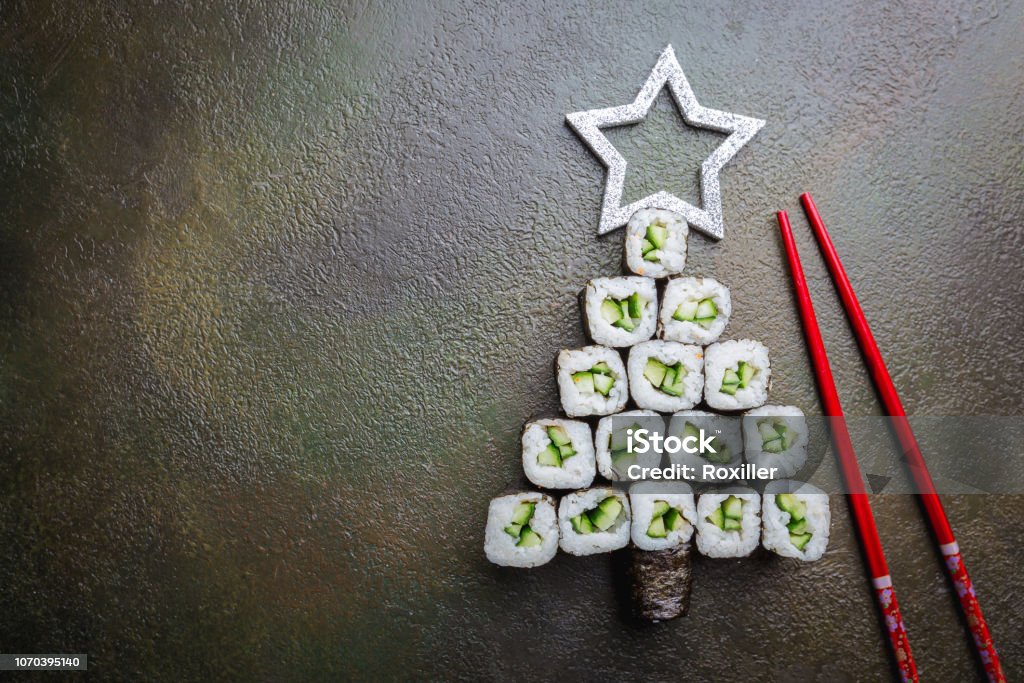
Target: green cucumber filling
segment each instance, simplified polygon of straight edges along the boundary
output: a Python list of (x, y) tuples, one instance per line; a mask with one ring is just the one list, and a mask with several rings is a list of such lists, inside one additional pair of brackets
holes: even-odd
[(646, 532), (648, 537), (655, 538), (664, 538), (670, 533), (678, 530), (683, 527), (684, 519), (679, 509), (671, 506), (667, 501), (657, 500), (654, 505), (651, 521)]
[(514, 510), (509, 525), (505, 527), (504, 531), (516, 540), (516, 546), (528, 548), (539, 546), (542, 542), (542, 537), (533, 530), (529, 525), (536, 507), (536, 503), (519, 503)]
[(653, 387), (665, 393), (675, 397), (683, 395), (684, 391), (684, 379), (687, 374), (687, 370), (680, 361), (670, 366), (654, 358), (648, 358), (643, 374)]
[(775, 495), (775, 502), (779, 509), (790, 515), (790, 520), (787, 524), (790, 542), (798, 549), (802, 551), (811, 539), (813, 534), (808, 529), (808, 523), (806, 517), (806, 504), (793, 494), (785, 493)]
[(612, 432), (609, 436), (608, 448), (610, 457), (613, 463), (617, 463), (622, 457), (633, 456), (628, 446), (628, 432), (640, 429), (642, 425), (636, 423), (624, 429), (619, 429)]
[(661, 257), (661, 249), (663, 249), (668, 239), (668, 231), (666, 223), (662, 219), (657, 219), (647, 226), (644, 238), (641, 244), (641, 253), (644, 261), (658, 262)]
[(607, 397), (615, 383), (610, 367), (604, 362), (599, 362), (588, 371), (575, 372), (571, 376), (577, 389), (581, 394), (590, 395), (597, 393)]
[(731, 395), (735, 395), (737, 390), (746, 388), (758, 373), (759, 369), (752, 365), (744, 361), (740, 361), (736, 368), (726, 370), (724, 374), (720, 391), (724, 394)]
[(721, 530), (728, 531), (740, 531), (742, 526), (741, 522), (743, 514), (743, 509), (744, 501), (736, 496), (730, 495), (712, 513), (705, 518)]
[(557, 467), (561, 467), (564, 461), (576, 454), (566, 429), (559, 425), (546, 427), (546, 432), (550, 442), (538, 456), (538, 463), (542, 465)]
[(571, 518), (570, 522), (574, 531), (580, 534), (589, 534), (598, 531), (606, 531), (613, 526), (623, 512), (623, 504), (614, 496), (609, 496), (603, 500), (594, 508)]
[(799, 435), (782, 420), (777, 418), (766, 418), (757, 421), (757, 428), (762, 440), (762, 451), (769, 453), (781, 453), (789, 449)]
[(692, 322), (709, 329), (716, 319), (718, 314), (718, 310), (712, 298), (706, 298), (699, 300), (687, 301), (680, 305), (672, 315), (672, 319), (683, 322)]
[(601, 305), (601, 314), (603, 319), (610, 324), (629, 332), (633, 331), (640, 323), (645, 308), (648, 302), (635, 292), (625, 299), (606, 298)]
[[(716, 435), (711, 440), (711, 445), (715, 452), (702, 452), (698, 454), (711, 462), (719, 464), (729, 463), (731, 460), (731, 452), (728, 446), (722, 438)], [(695, 438), (696, 442), (700, 443), (700, 431), (698, 427), (692, 423), (688, 422), (684, 426), (684, 439), (691, 436)]]

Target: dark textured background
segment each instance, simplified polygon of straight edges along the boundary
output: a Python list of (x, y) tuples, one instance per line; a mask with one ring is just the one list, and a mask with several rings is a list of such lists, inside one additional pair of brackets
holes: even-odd
[[(856, 415), (880, 410), (795, 199), (805, 189), (815, 193), (911, 413), (1021, 415), (1024, 152), (1024, 7), (1020, 2), (878, 3), (672, 2), (595, 9), (590, 2), (464, 3), (77, 3), (12, 1), (0, 5), (0, 348), (0, 652), (88, 652), (93, 674), (108, 680), (570, 679), (692, 678), (867, 680), (892, 674), (844, 505), (835, 499), (834, 541), (825, 560), (805, 567), (761, 556), (741, 561), (698, 561), (691, 615), (673, 624), (641, 629), (623, 620), (609, 557), (561, 557), (538, 571), (503, 571), (486, 564), (481, 547), (487, 500), (519, 477), (518, 431), (529, 416), (558, 408), (551, 363), (558, 348), (582, 343), (575, 293), (588, 278), (617, 272), (621, 233), (595, 238), (603, 170), (562, 122), (566, 111), (630, 102), (665, 44), (672, 42), (702, 104), (764, 118), (769, 124), (722, 174), (726, 241), (691, 240), (691, 272), (714, 275), (732, 286), (735, 314), (728, 333), (765, 340), (774, 353), (775, 399), (819, 410), (771, 212), (790, 208), (846, 409)], [(960, 681), (977, 675), (967, 641), (913, 499), (884, 495), (874, 503), (923, 678)], [(1020, 613), (1024, 499), (974, 496), (946, 500), (1011, 679), (1024, 674), (1024, 620)], [(647, 122), (612, 135), (635, 169), (626, 182), (631, 198), (662, 188), (693, 194), (697, 165), (716, 138), (684, 129), (664, 96)], [(1020, 443), (996, 448), (1019, 457)]]

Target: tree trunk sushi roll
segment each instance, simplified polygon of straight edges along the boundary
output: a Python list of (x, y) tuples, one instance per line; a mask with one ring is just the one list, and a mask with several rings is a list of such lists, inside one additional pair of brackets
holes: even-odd
[(702, 494), (697, 503), (696, 538), (698, 550), (706, 556), (714, 558), (732, 558), (745, 557), (752, 553), (759, 543), (761, 527), (760, 515), (761, 501), (759, 494), (747, 487), (727, 487)]
[(557, 551), (559, 543), (559, 535), (555, 504), (552, 498), (540, 493), (526, 492), (501, 496), (490, 501), (485, 537), (485, 552), (488, 559), (494, 564), (513, 567), (534, 567), (545, 564), (553, 558)]
[(654, 279), (639, 277), (605, 277), (591, 280), (584, 291), (584, 312), (587, 330), (592, 340), (597, 344), (612, 347), (626, 347), (650, 339), (655, 333), (658, 309), (656, 288)]
[(588, 346), (581, 349), (560, 351), (557, 360), (557, 377), (563, 411), (570, 417), (611, 414), (622, 410), (628, 398), (628, 380), (621, 358), (615, 350), (601, 346)]
[(658, 413), (648, 410), (632, 410), (605, 417), (600, 420), (596, 429), (595, 442), (597, 469), (602, 476), (612, 481), (627, 480), (629, 467), (633, 465), (650, 468), (658, 467), (661, 463), (661, 454), (650, 447), (647, 453), (634, 453), (629, 448), (629, 430), (646, 429), (650, 432), (662, 433), (664, 429), (664, 420)]
[(558, 522), (560, 534), (560, 547), (568, 553), (580, 556), (606, 552), (623, 548), (628, 544), (630, 536), (630, 509), (626, 494), (611, 488), (595, 488), (569, 493), (561, 499), (558, 511)]
[(588, 487), (592, 482), (596, 471), (594, 447), (590, 425), (584, 422), (560, 419), (545, 419), (528, 423), (522, 432), (522, 456), (524, 472), (530, 481), (539, 487), (553, 489), (576, 489)]
[(642, 481), (632, 485), (629, 494), (632, 518), (631, 531), (631, 540), (636, 547), (646, 551), (661, 550), (690, 543), (697, 517), (695, 498), (691, 488), (683, 482), (671, 482)]
[(699, 347), (664, 341), (654, 340), (641, 343), (630, 349), (628, 361), (628, 374), (634, 401), (639, 408), (668, 412), (690, 409), (700, 402), (704, 383), (704, 351)]
[(655, 278), (659, 278), (683, 272), (686, 260), (688, 225), (681, 215), (671, 211), (660, 209), (644, 209), (634, 214), (626, 226), (625, 249), (625, 258), (628, 269), (636, 274)]
[(714, 409), (732, 411), (759, 407), (766, 402), (770, 386), (771, 370), (767, 347), (756, 341), (744, 339), (713, 343), (705, 349), (705, 374), (704, 397), (708, 406)]
[(641, 619), (657, 622), (673, 619), (685, 615), (689, 606), (692, 584), (691, 557), (692, 552), (689, 542), (657, 551), (633, 550), (631, 554), (631, 594), (634, 613)]
[(677, 411), (670, 419), (667, 434), (682, 439), (692, 437), (699, 443), (702, 430), (705, 437), (711, 436), (711, 447), (716, 452), (691, 453), (681, 450), (669, 453), (669, 458), (673, 463), (694, 468), (694, 476), (696, 481), (721, 480), (716, 477), (705, 476), (704, 466), (725, 467), (734, 467), (741, 464), (744, 448), (743, 444), (742, 425), (739, 417), (719, 415), (699, 410)]
[(729, 290), (715, 279), (700, 277), (683, 277), (669, 280), (664, 291), (659, 317), (658, 335), (661, 339), (689, 344), (707, 345), (718, 340), (724, 329), (731, 314), (731, 300)]
[(764, 530), (763, 544), (765, 548), (782, 556), (808, 561), (818, 560), (823, 554), (828, 544), (830, 527), (830, 515), (829, 496), (812, 485), (789, 480), (780, 480), (768, 484), (765, 489), (762, 514)]
[(777, 468), (780, 477), (790, 477), (796, 474), (805, 463), (807, 455), (808, 430), (804, 414), (800, 409), (794, 406), (767, 405), (744, 413), (743, 425), (746, 461), (760, 467)]

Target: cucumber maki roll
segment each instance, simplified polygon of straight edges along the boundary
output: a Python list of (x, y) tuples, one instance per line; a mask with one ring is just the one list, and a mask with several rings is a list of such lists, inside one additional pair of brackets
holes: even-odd
[(688, 225), (681, 215), (671, 211), (660, 209), (644, 209), (635, 213), (626, 226), (625, 251), (625, 258), (628, 269), (636, 274), (655, 278), (659, 278), (683, 272), (686, 260)]
[(649, 447), (647, 454), (632, 453), (629, 448), (629, 430), (644, 429), (661, 434), (664, 429), (664, 420), (658, 413), (648, 410), (634, 410), (620, 413), (602, 418), (598, 423), (595, 435), (595, 445), (597, 468), (602, 476), (612, 481), (627, 480), (629, 468), (633, 465), (650, 468), (658, 467), (661, 462), (661, 454)]
[(607, 415), (622, 410), (628, 398), (628, 380), (621, 357), (615, 350), (601, 346), (589, 346), (581, 349), (560, 351), (557, 360), (557, 377), (563, 410), (570, 417), (594, 415)]
[(744, 413), (743, 426), (746, 461), (760, 467), (778, 468), (779, 477), (790, 477), (796, 474), (805, 463), (807, 456), (808, 428), (803, 412), (795, 406), (766, 405)]
[(541, 493), (524, 492), (497, 497), (490, 502), (485, 537), (485, 552), (488, 560), (497, 565), (515, 567), (534, 567), (545, 564), (553, 558), (557, 551), (559, 538), (555, 504), (552, 498)]
[(626, 347), (650, 339), (656, 330), (658, 308), (656, 287), (654, 279), (639, 277), (606, 277), (591, 280), (584, 291), (584, 312), (587, 330), (591, 338), (595, 343), (611, 347)]
[(696, 541), (698, 550), (706, 556), (714, 558), (736, 558), (749, 556), (758, 545), (760, 538), (760, 516), (761, 500), (758, 492), (746, 487), (728, 487), (702, 494), (697, 502)]
[(611, 488), (596, 488), (569, 493), (559, 502), (558, 519), (560, 535), (560, 547), (568, 553), (581, 556), (612, 551), (625, 547), (629, 543), (630, 531), (630, 509), (626, 494)]
[(669, 280), (664, 291), (659, 317), (658, 338), (690, 344), (707, 345), (718, 340), (724, 329), (731, 314), (731, 302), (729, 290), (715, 279), (702, 277), (684, 277)]
[(700, 347), (665, 341), (653, 340), (636, 345), (630, 350), (627, 367), (634, 402), (641, 408), (666, 412), (690, 409), (700, 402), (704, 383), (704, 352)]
[(765, 548), (782, 556), (813, 562), (823, 556), (828, 544), (830, 525), (830, 508), (828, 495), (812, 485), (790, 480), (781, 480), (769, 483), (765, 488), (762, 513), (763, 521), (763, 544)]
[(766, 402), (770, 386), (771, 370), (767, 347), (757, 341), (742, 339), (713, 343), (705, 349), (705, 370), (704, 399), (708, 406), (714, 409), (732, 411), (759, 407)]
[(714, 452), (690, 453), (681, 450), (668, 453), (671, 463), (694, 468), (696, 481), (707, 481), (714, 478), (704, 474), (704, 466), (709, 465), (717, 467), (734, 467), (742, 464), (743, 446), (742, 424), (739, 417), (725, 416), (698, 410), (688, 410), (674, 413), (669, 422), (667, 436), (675, 436), (681, 439), (692, 437), (699, 444), (702, 430), (705, 437), (712, 436), (711, 445)]
[(596, 473), (594, 448), (590, 426), (585, 422), (561, 419), (545, 419), (527, 423), (522, 434), (522, 456), (524, 472), (531, 482), (540, 487), (552, 489), (572, 489), (585, 488), (591, 484)]
[(689, 606), (692, 584), (692, 574), (691, 565), (692, 551), (689, 543), (683, 543), (663, 550), (649, 551), (634, 549), (631, 554), (631, 594), (634, 613), (641, 619), (654, 622), (665, 621), (686, 615)]
[(662, 550), (688, 544), (693, 535), (696, 518), (696, 505), (694, 495), (689, 485), (683, 482), (667, 482), (645, 481), (632, 484), (629, 494), (632, 518), (631, 531), (631, 540), (636, 547), (646, 551)]

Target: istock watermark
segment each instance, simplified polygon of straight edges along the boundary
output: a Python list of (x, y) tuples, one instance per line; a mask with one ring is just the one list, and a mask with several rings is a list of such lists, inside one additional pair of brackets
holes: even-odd
[[(705, 487), (734, 484), (760, 487), (772, 481), (787, 480), (812, 484), (828, 493), (847, 494), (852, 488), (842, 477), (832, 450), (831, 435), (839, 423), (850, 434), (863, 479), (857, 488), (876, 494), (918, 494), (914, 477), (908, 470), (889, 418), (882, 416), (848, 416), (844, 418), (803, 415), (793, 407), (771, 414), (720, 415), (694, 410), (664, 416), (648, 411), (635, 411), (602, 419), (598, 424), (595, 442), (598, 465), (602, 476), (623, 487), (642, 480), (662, 481), (667, 486)], [(936, 489), (940, 494), (1024, 494), (1024, 416), (913, 416), (908, 418)]]
[[(633, 481), (648, 479), (655, 480), (683, 480), (709, 482), (734, 482), (740, 480), (773, 480), (779, 478), (779, 467), (762, 467), (749, 463), (729, 467), (708, 463), (699, 466), (673, 463), (664, 467), (644, 467), (634, 463), (626, 468), (627, 477)], [(698, 455), (710, 461), (721, 455), (725, 447), (721, 442), (722, 430), (709, 434), (702, 428), (696, 428), (696, 433), (686, 433), (682, 436), (671, 435), (665, 436), (658, 432), (642, 428), (627, 428), (627, 451), (640, 455), (656, 452), (660, 455), (684, 453)]]

